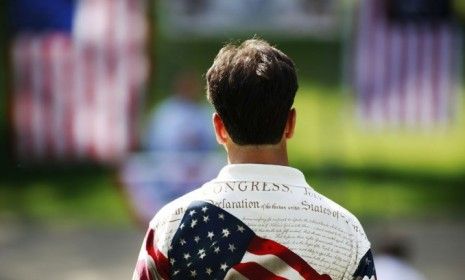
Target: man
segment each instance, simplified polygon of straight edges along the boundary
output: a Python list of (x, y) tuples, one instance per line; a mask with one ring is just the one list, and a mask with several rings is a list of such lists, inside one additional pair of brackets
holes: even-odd
[(212, 151), (217, 148), (212, 127), (205, 125), (211, 117), (211, 109), (199, 101), (201, 96), (202, 88), (195, 72), (190, 70), (185, 70), (176, 75), (173, 87), (173, 94), (168, 98), (160, 103), (152, 115), (148, 128), (146, 139), (146, 147), (152, 151), (175, 152), (203, 152)]
[(294, 64), (285, 54), (261, 40), (253, 39), (243, 42), (240, 46), (228, 45), (220, 50), (206, 76), (208, 96), (216, 111), (213, 115), (213, 124), (217, 140), (227, 151), (229, 164), (222, 169), (217, 178), (165, 206), (154, 218), (150, 224), (132, 279), (376, 279), (369, 243), (358, 220), (349, 212), (311, 188), (300, 171), (288, 166), (286, 142), (293, 135), (296, 119), (296, 112), (292, 105), (298, 87)]

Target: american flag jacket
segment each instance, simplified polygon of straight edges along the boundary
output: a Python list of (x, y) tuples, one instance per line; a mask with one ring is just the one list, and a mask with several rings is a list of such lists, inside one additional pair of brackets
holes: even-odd
[(369, 242), (359, 221), (348, 211), (311, 188), (300, 171), (291, 167), (272, 165), (248, 164), (231, 164), (224, 167), (216, 178), (197, 189), (173, 201), (160, 210), (151, 221), (141, 249), (132, 280), (145, 279), (311, 279), (320, 280), (341, 279), (370, 280), (377, 279)]

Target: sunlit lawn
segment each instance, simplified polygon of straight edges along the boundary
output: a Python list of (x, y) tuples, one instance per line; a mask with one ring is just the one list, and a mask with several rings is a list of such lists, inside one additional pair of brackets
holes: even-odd
[(289, 143), (291, 161), (305, 171), (309, 181), (315, 188), (355, 212), (363, 216), (380, 216), (387, 217), (410, 216), (423, 216), (450, 212), (457, 216), (463, 215), (465, 209), (454, 211), (462, 207), (461, 197), (464, 193), (465, 174), (465, 136), (464, 120), (460, 119), (453, 125), (445, 129), (415, 132), (397, 129), (377, 131), (366, 129), (354, 115), (354, 100), (348, 94), (329, 89), (308, 86), (301, 89), (295, 103), (298, 114), (296, 133), (294, 139)]
[(345, 96), (332, 90), (321, 88), (305, 87), (298, 94), (295, 105), (298, 116), (296, 134), (290, 145), (291, 155), (295, 163), (317, 167), (327, 164), (336, 164), (350, 168), (369, 169), (374, 167), (404, 173), (428, 173), (434, 175), (459, 175), (465, 170), (465, 121), (463, 117), (447, 127), (437, 129), (423, 130), (390, 129), (378, 130), (364, 128), (363, 124), (354, 116), (354, 100), (349, 96)]

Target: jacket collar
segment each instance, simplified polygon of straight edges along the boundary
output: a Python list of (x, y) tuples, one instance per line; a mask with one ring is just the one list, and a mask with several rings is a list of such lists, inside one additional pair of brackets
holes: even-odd
[(277, 165), (259, 164), (229, 164), (222, 168), (217, 177), (213, 180), (214, 182), (229, 181), (256, 181), (271, 182), (291, 185), (296, 186), (308, 186), (303, 173), (299, 170), (293, 167)]

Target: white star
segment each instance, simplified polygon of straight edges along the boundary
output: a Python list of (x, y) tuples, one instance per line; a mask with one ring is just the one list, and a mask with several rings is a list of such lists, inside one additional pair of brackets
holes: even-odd
[(202, 207), (201, 211), (205, 213), (208, 209), (208, 208), (209, 207), (205, 206), (203, 207)]
[(190, 216), (192, 216), (197, 212), (195, 210), (191, 210), (189, 213)]
[(180, 239), (180, 242), (179, 242), (182, 247), (185, 243), (186, 245), (186, 241), (184, 239)]
[(208, 216), (203, 216), (203, 220), (206, 224), (209, 220), (209, 216), (207, 215)]
[(200, 255), (199, 258), (202, 259), (207, 255), (204, 253)]
[(212, 232), (208, 232), (207, 239), (208, 237), (211, 241), (213, 239), (214, 235), (214, 233)]
[(179, 272), (179, 270), (175, 270), (173, 273), (173, 275), (177, 275)]
[(173, 265), (174, 265), (175, 261), (175, 259), (174, 258), (170, 258), (170, 264)]
[(191, 272), (190, 270), (191, 277), (195, 278), (197, 275), (196, 270), (192, 270)]
[(200, 237), (199, 236), (195, 236), (194, 239), (194, 240), (197, 244), (200, 240)]
[(241, 231), (239, 232), (243, 233), (245, 229), (243, 226), (238, 225), (237, 227), (237, 231)]
[(199, 249), (198, 251), (199, 256), (200, 255), (205, 253), (205, 249), (201, 248), (203, 249)]
[(181, 229), (183, 229), (185, 227), (184, 223), (181, 223), (179, 227)]
[(218, 254), (220, 252), (220, 248), (219, 247), (215, 247), (214, 249), (214, 253)]
[(191, 223), (191, 228), (194, 228), (196, 226), (197, 222), (196, 218), (195, 220), (194, 218)]
[(235, 244), (229, 244), (229, 246), (228, 250), (230, 250), (232, 252), (236, 249), (234, 245)]
[(184, 259), (187, 260), (191, 257), (189, 253), (185, 253), (184, 255)]
[(223, 229), (222, 231), (223, 237), (227, 237), (231, 234), (230, 233), (229, 229), (225, 228), (227, 229)]
[(213, 271), (210, 267), (207, 268), (206, 267), (206, 272), (209, 276)]
[(224, 271), (226, 271), (228, 267), (226, 263), (222, 264), (221, 263), (220, 269)]
[(224, 219), (224, 214), (222, 213), (220, 214), (218, 214), (218, 218), (221, 219), (225, 220)]

